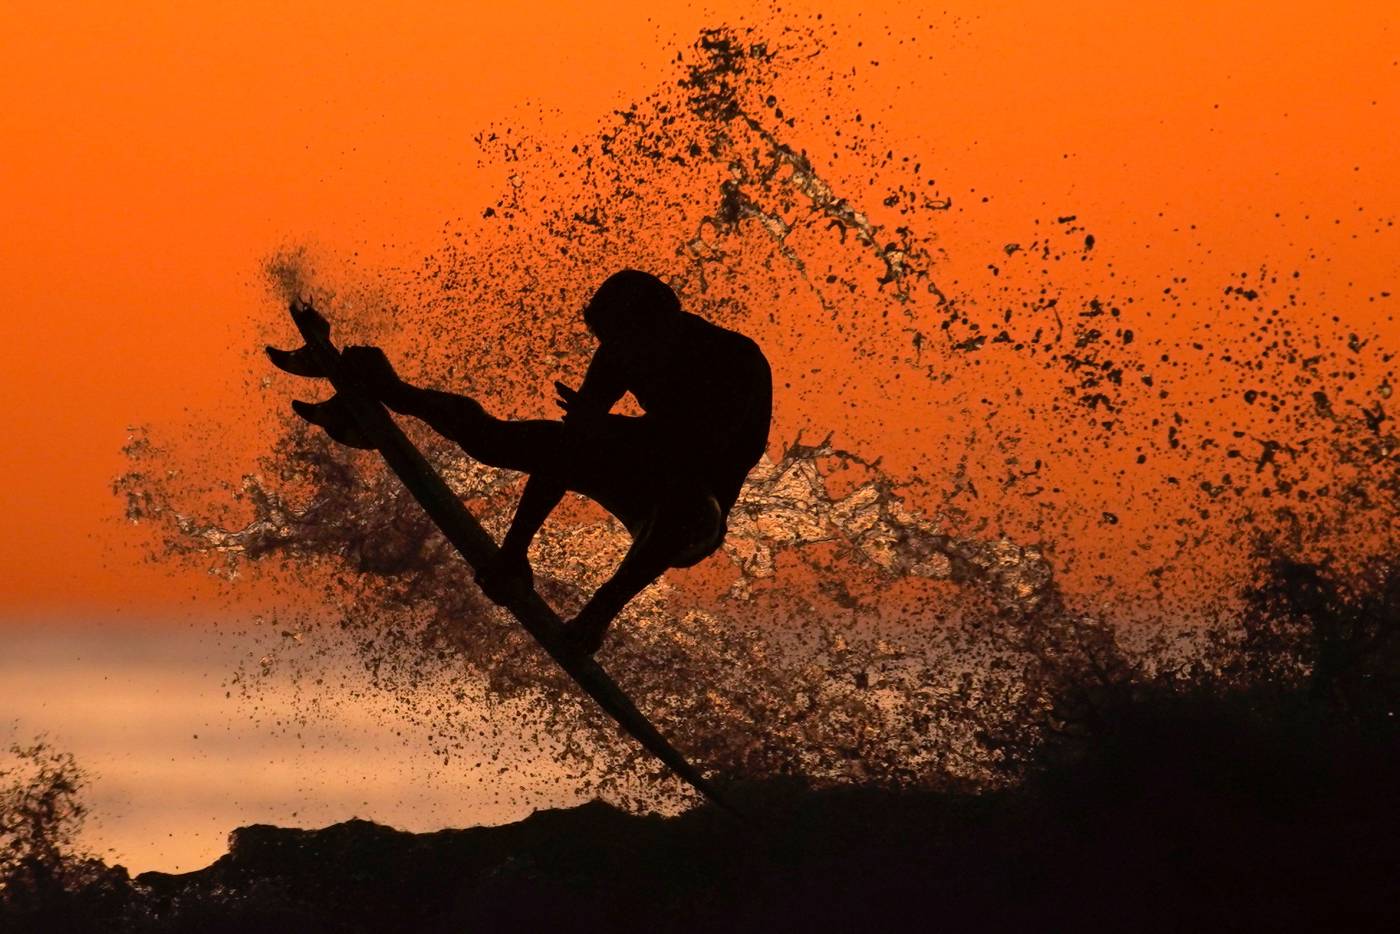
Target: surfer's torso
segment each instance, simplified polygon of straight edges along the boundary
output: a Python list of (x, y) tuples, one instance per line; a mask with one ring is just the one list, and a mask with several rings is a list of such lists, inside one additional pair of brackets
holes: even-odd
[(668, 454), (684, 460), (710, 487), (726, 513), (737, 497), (745, 476), (765, 451), (771, 418), (772, 392), (770, 365), (756, 343), (748, 337), (684, 312), (664, 340), (647, 346), (601, 341), (579, 392), (579, 402), (589, 411), (604, 413), (625, 393), (630, 392), (653, 424)]

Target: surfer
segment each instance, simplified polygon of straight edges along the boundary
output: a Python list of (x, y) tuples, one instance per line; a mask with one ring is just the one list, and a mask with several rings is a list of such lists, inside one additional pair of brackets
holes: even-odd
[[(494, 561), (477, 573), (477, 581), (490, 599), (504, 605), (533, 586), (527, 550), (537, 531), (568, 490), (590, 497), (618, 518), (633, 538), (629, 550), (611, 578), (601, 586), (565, 630), (572, 646), (583, 655), (597, 652), (614, 617), (637, 594), (669, 568), (691, 566), (719, 549), (727, 529), (727, 518), (748, 473), (765, 450), (771, 415), (771, 371), (764, 355), (752, 339), (683, 311), (673, 290), (657, 276), (626, 269), (607, 278), (584, 309), (583, 319), (599, 343), (579, 389), (555, 382), (562, 419), (510, 421), (492, 417), (471, 397), (413, 386), (399, 378), (382, 351), (374, 347), (347, 347), (343, 359), (384, 403), (398, 413), (419, 418), (483, 464), (525, 472), (529, 476), (509, 530)], [(644, 411), (642, 416), (613, 415), (611, 408), (629, 391)]]

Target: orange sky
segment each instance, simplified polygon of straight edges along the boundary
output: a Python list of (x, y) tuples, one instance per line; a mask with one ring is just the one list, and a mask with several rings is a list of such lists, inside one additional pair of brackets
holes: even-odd
[[(118, 611), (184, 602), (204, 585), (141, 564), (141, 538), (123, 525), (111, 486), (129, 423), (182, 428), (193, 418), (224, 426), (207, 455), (244, 470), (261, 442), (242, 391), (255, 335), (250, 312), (269, 301), (258, 276), (260, 260), (283, 245), (309, 242), (327, 256), (359, 255), (360, 268), (412, 260), (436, 246), (443, 222), (494, 201), (499, 179), (477, 175), (470, 140), (482, 127), (527, 117), (556, 138), (585, 134), (610, 112), (672, 77), (670, 61), (704, 24), (766, 20), (759, 4), (539, 4), (530, 6), (384, 5), (378, 10), (342, 3), (282, 5), (79, 4), (10, 6), (0, 33), (0, 205), (0, 305), (6, 316), (0, 387), (8, 403), (0, 482), (10, 532), (0, 539), (0, 613)], [(1314, 276), (1314, 285), (1357, 283), (1358, 295), (1393, 286), (1394, 243), (1350, 240), (1359, 214), (1393, 218), (1400, 206), (1398, 18), (1374, 3), (1319, 10), (1312, 4), (1043, 4), (952, 3), (916, 19), (863, 3), (788, 4), (789, 11), (818, 10), (841, 31), (830, 54), (882, 63), (864, 72), (862, 95), (899, 98), (898, 121), (883, 128), (891, 146), (928, 164), (960, 203), (995, 196), (959, 221), (964, 239), (994, 244), (1020, 238), (1032, 219), (1067, 210), (1090, 216), (1099, 239), (1127, 272), (1170, 267), (1173, 227), (1197, 224), (1192, 240), (1209, 245), (1226, 270), (1270, 256), (1284, 262), (1313, 250), (1339, 258)], [(1396, 332), (1387, 307), (1346, 305), (1334, 311)]]

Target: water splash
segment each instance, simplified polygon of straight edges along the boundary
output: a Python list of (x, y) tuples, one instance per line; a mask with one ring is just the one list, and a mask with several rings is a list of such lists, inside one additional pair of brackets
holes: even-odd
[[(733, 515), (723, 557), (657, 583), (623, 613), (604, 663), (685, 752), (727, 777), (796, 774), (816, 782), (980, 786), (1012, 780), (1038, 745), (1084, 721), (1095, 688), (1129, 682), (1184, 648), (1148, 624), (1212, 620), (1247, 581), (1265, 541), (1339, 565), (1394, 541), (1400, 466), (1388, 412), (1393, 356), (1379, 342), (1297, 312), (1297, 280), (1261, 268), (1209, 299), (1249, 328), (1209, 336), (1165, 326), (1147, 308), (1179, 309), (1187, 291), (1175, 283), (1150, 303), (1145, 287), (1094, 272), (1109, 263), (1084, 220), (1061, 214), (987, 259), (994, 287), (940, 284), (937, 232), (952, 203), (916, 164), (884, 147), (874, 121), (840, 118), (842, 169), (799, 146), (825, 133), (786, 114), (780, 97), (813, 100), (846, 73), (826, 61), (815, 29), (787, 25), (770, 38), (753, 29), (709, 29), (680, 57), (676, 80), (611, 117), (592, 138), (565, 147), (507, 128), (482, 133), (480, 167), (507, 171), (501, 197), (475, 221), (450, 224), (443, 246), (405, 276), (385, 331), (414, 337), (396, 353), (408, 375), (475, 393), (503, 414), (540, 415), (540, 387), (577, 376), (590, 350), (576, 316), (604, 268), (639, 265), (666, 275), (692, 310), (756, 336), (774, 362), (780, 383), (775, 436), (795, 439), (757, 467)], [(140, 436), (127, 451), (137, 464), (117, 485), (132, 520), (163, 522), (170, 557), (209, 561), (223, 575), (254, 566), (294, 590), (320, 586), (335, 622), (276, 626), (355, 644), (372, 682), (393, 693), (450, 757), (480, 722), (463, 716), (450, 679), (466, 679), (558, 746), (568, 780), (627, 801), (656, 804), (655, 765), (623, 745), (519, 629), (485, 601), (420, 510), (377, 463), (288, 421), (258, 474), (227, 486), (247, 522), (203, 520), (177, 472)], [(613, 570), (627, 543), (618, 525), (581, 506), (544, 530), (532, 554), (542, 595), (567, 614)], [(448, 444), (416, 434), (431, 458), (497, 536), (508, 522), (520, 478), (464, 461)], [(290, 254), (268, 268), (274, 287), (325, 288)], [(289, 384), (273, 383), (268, 405), (284, 407)], [(887, 191), (865, 205), (854, 192)]]

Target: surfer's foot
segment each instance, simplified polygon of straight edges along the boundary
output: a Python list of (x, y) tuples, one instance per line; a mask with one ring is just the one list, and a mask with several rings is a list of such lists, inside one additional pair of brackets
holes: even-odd
[(604, 641), (611, 620), (604, 620), (600, 622), (595, 619), (590, 619), (585, 611), (565, 626), (564, 634), (565, 640), (574, 651), (585, 656), (592, 656), (598, 652)]
[(476, 582), (488, 598), (498, 605), (505, 606), (533, 589), (533, 574), (527, 556), (498, 551), (495, 557), (476, 574)]
[(364, 386), (381, 399), (387, 400), (397, 396), (403, 385), (395, 370), (381, 349), (377, 347), (357, 345), (345, 348), (341, 355), (346, 366), (359, 377)]

